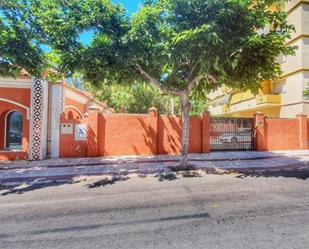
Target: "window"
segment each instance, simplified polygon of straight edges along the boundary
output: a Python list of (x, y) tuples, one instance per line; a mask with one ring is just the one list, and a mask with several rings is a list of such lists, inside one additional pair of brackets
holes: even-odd
[(12, 111), (7, 115), (6, 124), (6, 148), (9, 149), (21, 149), (22, 147), (22, 141), (23, 123), (22, 116), (20, 112), (16, 111)]

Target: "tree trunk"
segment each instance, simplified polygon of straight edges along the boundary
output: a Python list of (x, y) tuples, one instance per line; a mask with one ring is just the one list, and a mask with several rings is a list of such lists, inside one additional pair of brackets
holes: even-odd
[(188, 168), (188, 157), (189, 137), (189, 124), (191, 105), (189, 99), (189, 94), (186, 90), (181, 96), (182, 114), (183, 114), (182, 121), (182, 154), (180, 168), (184, 170), (187, 170)]

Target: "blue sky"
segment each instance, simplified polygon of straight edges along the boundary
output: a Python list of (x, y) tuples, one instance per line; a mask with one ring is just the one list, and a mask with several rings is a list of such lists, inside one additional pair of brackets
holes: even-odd
[[(129, 15), (136, 11), (137, 11), (138, 8), (140, 3), (143, 1), (141, 0), (111, 0), (114, 2), (120, 2), (127, 10)], [(80, 36), (80, 40), (85, 44), (89, 44), (91, 41), (93, 34), (93, 32), (89, 31), (87, 32), (86, 32)], [(48, 52), (50, 51), (49, 47), (43, 45), (42, 47), (43, 49), (44, 50)]]
[(129, 14), (136, 11), (138, 8), (139, 3), (143, 2), (140, 0), (113, 0), (114, 2), (118, 2), (122, 3), (125, 8), (127, 9)]
[[(120, 2), (127, 10), (129, 15), (136, 11), (138, 9), (139, 5), (142, 1), (143, 0), (113, 0), (113, 2)], [(93, 35), (93, 32), (86, 32), (82, 35), (81, 35), (80, 39), (83, 43), (88, 44), (90, 43)]]

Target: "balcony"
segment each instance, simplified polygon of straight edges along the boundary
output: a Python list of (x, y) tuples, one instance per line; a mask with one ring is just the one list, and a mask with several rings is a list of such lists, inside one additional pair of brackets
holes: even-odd
[(268, 104), (281, 104), (281, 96), (279, 95), (260, 95), (262, 96), (257, 96), (256, 99), (256, 105), (259, 106), (257, 105)]
[(254, 95), (250, 90), (245, 92), (241, 92), (235, 93), (231, 96), (229, 100), (225, 101), (220, 101), (215, 105), (211, 106), (209, 111), (214, 115), (220, 115), (224, 116), (233, 115), (236, 113), (246, 112), (247, 113), (259, 111), (264, 112), (266, 109), (280, 107), (281, 103), (281, 95), (268, 94)]
[(256, 96), (249, 90), (245, 92), (241, 92), (234, 94), (231, 98), (230, 105), (232, 105), (243, 102), (249, 100), (253, 99)]

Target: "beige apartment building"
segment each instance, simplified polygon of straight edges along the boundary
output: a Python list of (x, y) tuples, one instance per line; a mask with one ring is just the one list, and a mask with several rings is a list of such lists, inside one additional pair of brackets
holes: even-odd
[(270, 117), (291, 118), (298, 114), (303, 112), (309, 115), (309, 98), (303, 95), (304, 90), (308, 87), (309, 81), (309, 0), (291, 0), (284, 6), (288, 14), (288, 21), (295, 26), (296, 31), (286, 45), (299, 46), (295, 56), (284, 57), (279, 59), (282, 66), (283, 75), (277, 82), (262, 82), (259, 92), (256, 96), (249, 91), (244, 92), (234, 89), (223, 87), (214, 92), (210, 93), (208, 97), (210, 98), (209, 110), (212, 115), (217, 116), (246, 117), (252, 117), (254, 113), (259, 111)]

